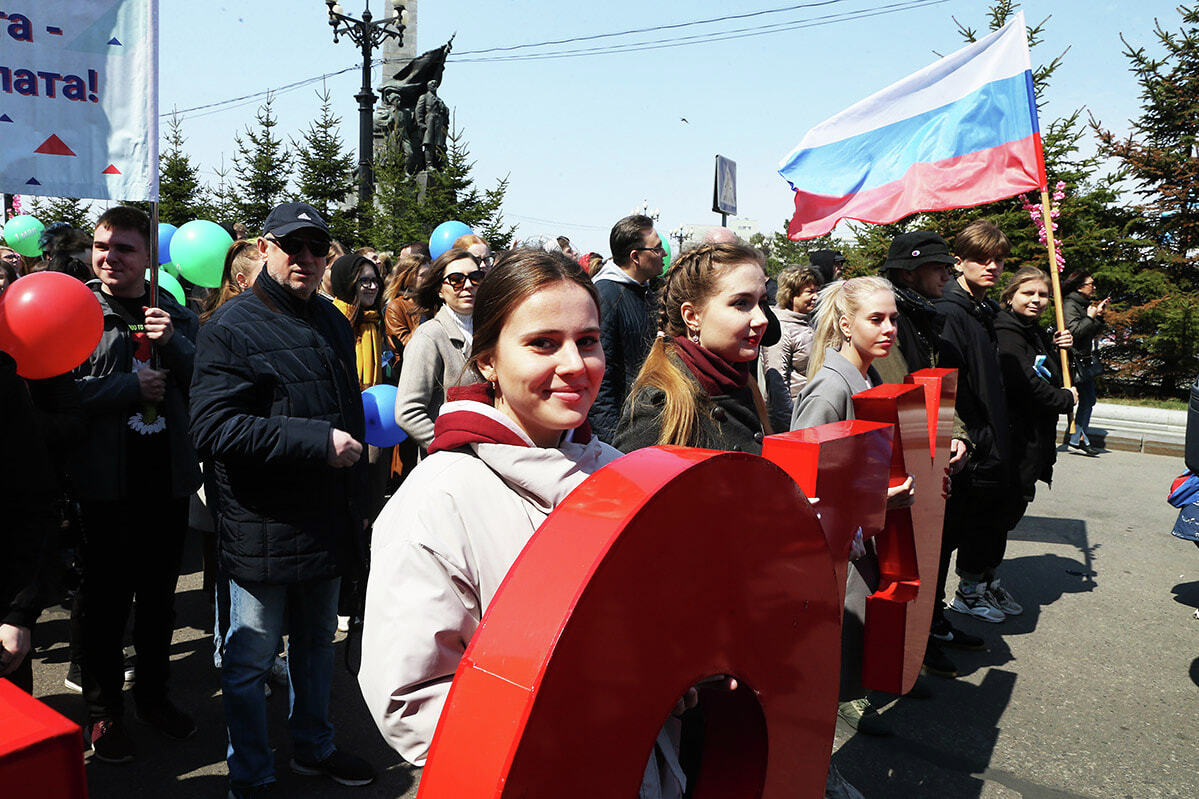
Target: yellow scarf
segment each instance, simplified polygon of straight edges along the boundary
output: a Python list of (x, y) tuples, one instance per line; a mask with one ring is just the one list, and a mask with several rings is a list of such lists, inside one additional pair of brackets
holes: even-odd
[[(382, 382), (380, 315), (376, 310), (366, 310), (361, 315), (361, 320), (355, 332), (356, 338), (356, 366), (361, 391), (369, 388)], [(335, 306), (349, 319), (352, 313), (352, 305), (339, 299), (334, 299)]]

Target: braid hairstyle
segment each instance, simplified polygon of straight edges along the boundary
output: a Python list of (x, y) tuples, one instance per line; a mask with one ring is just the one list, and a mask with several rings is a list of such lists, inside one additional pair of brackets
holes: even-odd
[[(727, 267), (747, 262), (763, 265), (762, 255), (756, 250), (738, 243), (702, 244), (679, 257), (668, 269), (659, 299), (658, 320), (659, 334), (630, 390), (627, 402), (631, 402), (641, 388), (648, 386), (663, 390), (665, 397), (658, 445), (694, 446), (700, 415), (710, 410), (710, 401), (699, 384), (670, 357), (677, 349), (671, 338), (688, 335), (688, 330), (682, 318), (681, 307), (685, 301), (700, 307), (715, 293), (718, 280)], [(755, 406), (764, 406), (755, 398)], [(764, 423), (763, 430), (770, 429)]]
[(842, 317), (854, 318), (865, 299), (874, 293), (882, 290), (893, 292), (893, 285), (889, 280), (876, 276), (866, 276), (831, 282), (823, 287), (819, 293), (815, 313), (815, 330), (811, 347), (807, 372), (808, 380), (812, 380), (824, 363), (826, 348), (841, 350), (845, 338), (838, 327)]

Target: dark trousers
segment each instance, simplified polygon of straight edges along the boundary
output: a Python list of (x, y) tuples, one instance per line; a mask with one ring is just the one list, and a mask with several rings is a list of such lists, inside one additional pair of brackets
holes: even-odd
[(82, 502), (84, 571), (80, 591), (80, 621), (83, 691), (90, 721), (122, 718), (124, 710), (122, 692), (124, 672), (122, 639), (132, 604), (136, 598), (132, 640), (137, 654), (137, 676), (133, 698), (144, 707), (166, 699), (170, 647), (174, 625), (174, 597), (188, 520), (188, 500), (159, 497), (148, 491), (145, 497), (123, 502)]
[(981, 581), (993, 578), (995, 570), (1002, 562), (1005, 554), (1011, 514), (1011, 489), (996, 487), (981, 488), (964, 482), (955, 483), (946, 507), (945, 537), (956, 542), (958, 550), (956, 569), (958, 575), (968, 580)]

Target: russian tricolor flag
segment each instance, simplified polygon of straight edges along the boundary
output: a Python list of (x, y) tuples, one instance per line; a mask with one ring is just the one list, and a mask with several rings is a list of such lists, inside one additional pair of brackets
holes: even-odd
[(842, 218), (886, 224), (917, 212), (966, 207), (1002, 199), (1046, 186), (1024, 15), (1021, 11), (1003, 28), (858, 103), (810, 130), (799, 144), (781, 163), (779, 171), (795, 191), (795, 213), (787, 231), (791, 239), (812, 238), (829, 232)]

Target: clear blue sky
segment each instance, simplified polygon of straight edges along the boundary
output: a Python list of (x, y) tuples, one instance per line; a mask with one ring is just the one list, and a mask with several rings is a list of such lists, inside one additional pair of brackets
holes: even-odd
[[(951, 16), (984, 31), (986, 0), (953, 0), (852, 21), (680, 47), (550, 60), (449, 64), (440, 93), (453, 111), (477, 163), (474, 174), (483, 187), (508, 174), (507, 221), (519, 224), (518, 236), (566, 234), (580, 247), (606, 252), (609, 226), (643, 200), (662, 210), (659, 230), (720, 221), (711, 211), (713, 156), (718, 152), (738, 162), (740, 216), (757, 219), (764, 232), (780, 229), (791, 208), (790, 190), (776, 172), (778, 162), (812, 125), (962, 45)], [(161, 109), (186, 108), (257, 92), (362, 63), (357, 47), (345, 40), (334, 46), (323, 0), (257, 0), (237, 3), (161, 0)], [(1153, 49), (1153, 17), (1176, 29), (1175, 1), (1039, 0), (1022, 4), (1030, 24), (1052, 14), (1042, 44), (1032, 51), (1035, 64), (1069, 49), (1051, 87), (1041, 124), (1083, 106), (1105, 123), (1121, 131), (1138, 108), (1137, 87), (1122, 56), (1119, 34)], [(581, 3), (552, 0), (420, 0), (418, 48), (423, 51), (443, 44), (455, 31), (454, 53), (682, 22), (793, 5), (785, 0), (698, 0), (656, 3), (615, 0)], [(222, 158), (231, 165), (234, 133), (252, 121), (258, 102), (183, 117), (188, 150), (210, 181)], [(734, 29), (876, 8), (898, 0), (838, 0), (818, 8), (554, 48), (558, 50)], [(276, 95), (279, 130), (297, 138), (319, 107), (312, 86)], [(356, 148), (358, 71), (329, 79), (346, 144)], [(341, 0), (347, 13), (360, 14), (366, 0)], [(383, 11), (383, 0), (371, 0), (372, 13)]]

